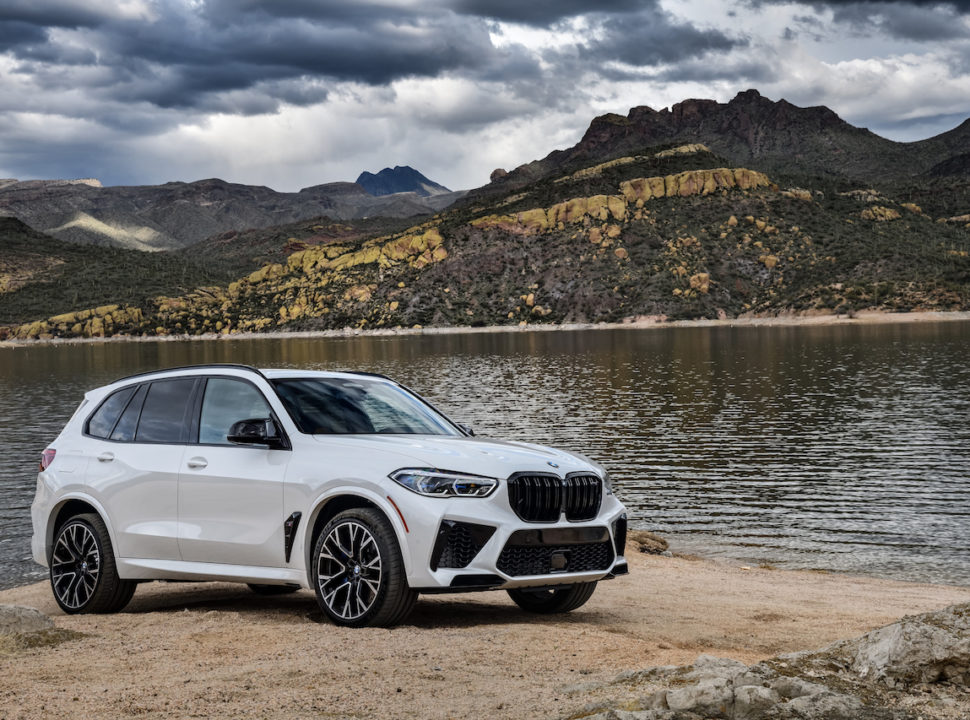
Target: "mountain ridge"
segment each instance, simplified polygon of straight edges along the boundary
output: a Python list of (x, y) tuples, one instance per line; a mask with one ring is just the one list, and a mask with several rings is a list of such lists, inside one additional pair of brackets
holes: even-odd
[(94, 179), (13, 181), (0, 183), (0, 216), (17, 217), (32, 228), (69, 242), (125, 247), (148, 251), (179, 249), (224, 232), (279, 225), (325, 215), (337, 220), (349, 220), (372, 216), (403, 218), (430, 215), (461, 197), (463, 193), (439, 193), (425, 197), (413, 192), (404, 192), (374, 197), (357, 183), (337, 182), (307, 187), (292, 193), (278, 192), (268, 187), (226, 182), (217, 177), (190, 182), (173, 182), (152, 186), (103, 186)]
[(688, 99), (658, 111), (645, 105), (631, 108), (626, 116), (610, 113), (594, 118), (578, 143), (568, 148), (553, 151), (541, 159), (526, 163), (469, 194), (471, 198), (496, 194), (550, 176), (568, 168), (620, 156), (641, 147), (665, 144), (702, 143), (733, 164), (745, 165), (783, 177), (819, 177), (846, 183), (893, 184), (897, 186), (928, 178), (929, 171), (954, 156), (970, 151), (970, 119), (932, 138), (905, 143), (888, 140), (864, 128), (854, 127), (826, 106), (800, 107), (785, 100), (772, 101), (753, 89), (741, 92), (725, 104), (710, 99)]

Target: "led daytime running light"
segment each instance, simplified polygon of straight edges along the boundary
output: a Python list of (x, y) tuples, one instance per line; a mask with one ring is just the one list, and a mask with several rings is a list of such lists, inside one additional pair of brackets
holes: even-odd
[(424, 468), (420, 469), (401, 469), (390, 474), (390, 478), (404, 487), (418, 494), (430, 497), (485, 497), (492, 493), (499, 483), (495, 478)]

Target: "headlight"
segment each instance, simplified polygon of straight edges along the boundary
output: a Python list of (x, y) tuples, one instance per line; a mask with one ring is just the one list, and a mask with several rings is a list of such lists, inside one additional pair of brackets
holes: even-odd
[(429, 469), (400, 469), (390, 474), (390, 478), (407, 489), (424, 496), (439, 497), (484, 497), (490, 494), (498, 484), (498, 480), (487, 477)]
[(606, 495), (612, 495), (613, 493), (612, 481), (608, 472), (604, 471), (603, 474), (603, 484), (605, 491)]

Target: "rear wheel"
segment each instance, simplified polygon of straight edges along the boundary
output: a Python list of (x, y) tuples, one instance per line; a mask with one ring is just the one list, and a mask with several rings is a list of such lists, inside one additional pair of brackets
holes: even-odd
[(89, 613), (111, 613), (120, 610), (129, 602), (135, 591), (136, 583), (119, 577), (108, 531), (102, 519), (94, 513), (84, 513), (70, 518), (57, 531), (50, 560), (50, 581), (55, 599), (63, 611), (70, 614)]
[(401, 622), (411, 610), (417, 598), (417, 593), (408, 587), (401, 553), (394, 531), (388, 520), (377, 510), (369, 508), (355, 508), (338, 513), (321, 531), (316, 541), (313, 557), (312, 580), (320, 607), (335, 624), (354, 627), (377, 626), (387, 627)]
[(295, 593), (301, 588), (297, 585), (278, 585), (256, 584), (249, 583), (248, 586), (251, 591), (259, 595), (266, 596), (274, 596)]
[(530, 612), (545, 614), (564, 613), (575, 609), (583, 605), (589, 600), (596, 588), (597, 582), (593, 582), (565, 585), (555, 589), (545, 589), (531, 590), (527, 588), (511, 589), (507, 591), (511, 599), (521, 608)]

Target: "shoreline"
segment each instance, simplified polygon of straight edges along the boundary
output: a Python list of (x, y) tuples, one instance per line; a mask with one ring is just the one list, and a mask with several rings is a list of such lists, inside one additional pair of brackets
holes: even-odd
[(900, 313), (868, 310), (846, 315), (824, 314), (785, 314), (770, 316), (743, 316), (721, 319), (666, 320), (666, 316), (639, 316), (612, 323), (540, 323), (523, 325), (461, 326), (448, 326), (380, 328), (371, 329), (349, 328), (303, 331), (274, 331), (255, 333), (249, 332), (226, 335), (217, 333), (194, 335), (133, 336), (125, 335), (89, 338), (55, 338), (24, 340), (11, 339), (0, 341), (0, 348), (34, 347), (40, 345), (63, 345), (120, 342), (154, 342), (221, 341), (272, 339), (295, 339), (480, 334), (601, 330), (661, 330), (671, 328), (715, 328), (864, 326), (895, 324), (925, 324), (939, 322), (970, 322), (970, 311), (919, 311)]
[(863, 633), (910, 615), (970, 601), (970, 587), (940, 586), (825, 573), (738, 566), (718, 561), (642, 554), (631, 544), (626, 551), (632, 574), (601, 583), (588, 604), (566, 615), (538, 616), (521, 612), (503, 592), (422, 596), (412, 616), (396, 628), (352, 630), (325, 623), (310, 591), (272, 598), (258, 597), (241, 585), (149, 583), (140, 587), (129, 607), (115, 615), (65, 615), (58, 611), (45, 581), (0, 592), (0, 602), (33, 606), (51, 616), (64, 642), (0, 654), (0, 674), (6, 681), (0, 696), (0, 716), (40, 718), (62, 713), (101, 718), (140, 713), (151, 717), (218, 716), (300, 717), (330, 712), (335, 717), (490, 717), (516, 719), (570, 716), (589, 704), (620, 699), (636, 688), (616, 681), (622, 674), (651, 667), (690, 664), (702, 653), (753, 664), (782, 653), (810, 650)]

